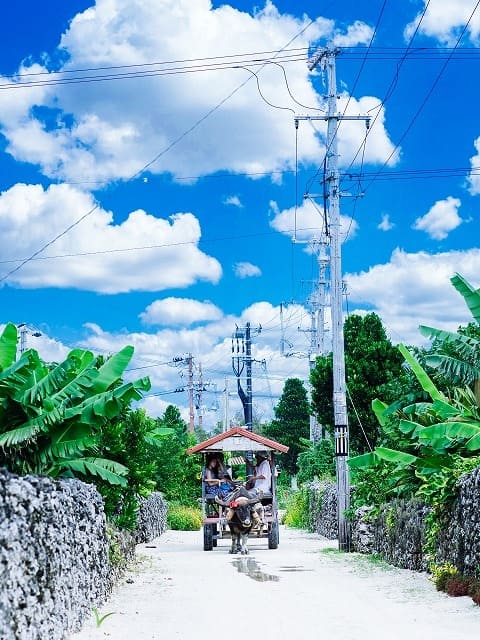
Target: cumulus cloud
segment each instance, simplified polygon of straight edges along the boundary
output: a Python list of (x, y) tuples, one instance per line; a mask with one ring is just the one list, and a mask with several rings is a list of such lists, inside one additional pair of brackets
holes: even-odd
[(457, 198), (449, 196), (444, 200), (437, 201), (425, 215), (416, 219), (412, 227), (414, 229), (424, 231), (433, 239), (440, 240), (445, 239), (448, 235), (448, 233), (456, 228), (463, 222), (462, 218), (458, 215), (458, 210), (461, 205), (461, 201)]
[[(307, 198), (299, 208), (292, 207), (288, 209), (280, 210), (276, 201), (270, 201), (271, 217), (270, 225), (276, 230), (291, 237), (292, 239), (300, 241), (308, 241), (321, 238), (325, 231), (323, 221), (323, 212), (313, 204), (311, 200)], [(353, 219), (347, 216), (340, 216), (340, 236), (342, 241), (354, 237), (358, 229), (358, 223)]]
[(377, 228), (383, 231), (389, 231), (395, 227), (395, 224), (390, 221), (390, 217), (389, 214), (382, 214), (382, 218), (381, 222), (377, 225)]
[(373, 28), (362, 21), (357, 20), (353, 24), (348, 26), (346, 33), (336, 33), (331, 44), (334, 46), (341, 47), (348, 47), (360, 44), (369, 44), (373, 35)]
[(206, 301), (202, 302), (193, 299), (185, 298), (168, 297), (164, 299), (155, 301), (149, 305), (139, 316), (144, 324), (149, 325), (159, 325), (188, 326), (198, 322), (202, 322), (218, 320), (223, 316), (222, 311), (216, 306), (210, 302)]
[[(32, 254), (41, 246), (66, 229), (89, 211), (90, 215), (59, 239), (37, 259), (29, 262), (9, 277), (8, 282), (24, 288), (47, 287), (69, 287), (105, 293), (137, 291), (158, 291), (175, 287), (186, 287), (200, 280), (217, 283), (221, 276), (221, 267), (218, 261), (202, 252), (198, 247), (201, 231), (198, 219), (191, 213), (176, 213), (168, 218), (158, 218), (140, 209), (130, 213), (123, 222), (114, 225), (112, 213), (97, 206), (92, 196), (67, 185), (52, 185), (46, 190), (40, 185), (17, 184), (0, 194), (0, 232), (2, 236), (2, 255), (5, 262), (0, 267), (0, 274), (5, 275), (24, 258)], [(65, 256), (52, 259), (44, 259), (49, 256)]]
[[(282, 391), (285, 379), (289, 377), (299, 377), (307, 382), (309, 373), (307, 354), (309, 343), (308, 333), (298, 331), (298, 327), (305, 329), (309, 328), (310, 316), (302, 305), (289, 305), (283, 308), (283, 334), (280, 328), (280, 308), (268, 302), (262, 301), (245, 308), (239, 316), (225, 315), (202, 326), (177, 328), (163, 327), (155, 332), (108, 332), (97, 324), (89, 323), (85, 326), (88, 334), (80, 346), (90, 349), (96, 353), (108, 354), (120, 350), (126, 343), (135, 346), (135, 355), (127, 373), (128, 380), (149, 374), (152, 384), (152, 391), (141, 403), (154, 415), (159, 415), (169, 403), (180, 405), (183, 417), (188, 418), (188, 393), (174, 393), (175, 388), (188, 386), (188, 367), (185, 359), (173, 363), (173, 357), (181, 358), (192, 352), (194, 359), (194, 375), (196, 383), (198, 376), (198, 366), (202, 364), (203, 380), (210, 392), (204, 394), (205, 409), (209, 408), (215, 398), (220, 402), (226, 379), (231, 392), (236, 391), (236, 380), (233, 374), (231, 362), (231, 339), (236, 328), (250, 322), (253, 330), (262, 325), (261, 333), (253, 332), (252, 356), (256, 359), (265, 361), (265, 366), (255, 371), (255, 378), (253, 386), (255, 411), (263, 414), (266, 419), (272, 416), (272, 404), (277, 401), (272, 397), (258, 398), (262, 395), (278, 397)], [(207, 428), (215, 426), (222, 416), (215, 412), (205, 411), (204, 422)], [(230, 398), (231, 417), (242, 410), (242, 406), (235, 392)], [(280, 345), (283, 335), (290, 357), (280, 356)]]
[[(464, 26), (470, 18), (475, 4), (470, 0), (456, 0), (453, 2), (450, 0), (435, 0), (435, 2), (430, 2), (427, 7), (418, 31), (424, 34), (438, 39), (442, 44), (451, 45), (455, 44)], [(471, 20), (467, 31), (471, 39), (475, 44), (479, 44), (480, 26), (480, 15), (477, 11), (473, 16)], [(423, 0), (424, 6), (413, 21), (406, 26), (405, 33), (406, 40), (410, 39), (418, 25), (427, 4), (427, 0)]]
[(223, 202), (225, 205), (229, 205), (240, 208), (243, 208), (244, 205), (242, 203), (240, 199), (237, 195), (232, 195), (227, 197), (226, 197)]
[(472, 195), (476, 195), (480, 194), (480, 175), (478, 172), (478, 168), (480, 165), (480, 136), (474, 141), (474, 145), (477, 153), (470, 158), (470, 162), (472, 170), (468, 179), (469, 185), (469, 190)]
[(234, 265), (234, 271), (236, 276), (242, 279), (250, 277), (260, 276), (262, 272), (259, 267), (251, 263), (247, 262), (239, 262)]
[[(204, 175), (221, 170), (236, 172), (272, 172), (292, 167), (290, 113), (269, 107), (260, 99), (256, 83), (246, 70), (231, 69), (102, 82), (35, 87), (31, 89), (3, 90), (0, 99), (0, 124), (7, 143), (7, 150), (15, 159), (36, 164), (48, 178), (76, 181), (127, 179), (157, 156), (149, 171), (156, 173), (168, 172), (175, 176)], [(150, 63), (157, 61), (206, 58), (210, 56), (235, 55), (237, 64), (250, 52), (281, 49), (309, 23), (308, 15), (300, 19), (281, 13), (269, 0), (263, 9), (250, 14), (225, 4), (213, 9), (210, 0), (97, 0), (96, 4), (75, 17), (62, 37), (59, 50), (67, 61), (55, 76), (44, 80), (71, 78), (73, 69), (131, 65), (149, 65), (134, 68), (139, 72), (158, 72), (166, 67)], [(342, 36), (331, 20), (319, 18), (306, 31), (295, 39), (295, 47), (307, 47), (310, 40), (339, 38), (352, 43), (365, 41), (372, 28), (356, 21)], [(281, 69), (274, 64), (259, 69), (262, 92), (273, 104), (296, 107), (288, 93)], [(290, 92), (303, 104), (319, 107), (324, 99), (314, 90), (307, 67), (302, 60), (289, 74)], [(380, 118), (366, 146), (365, 162), (381, 160), (392, 146)], [(321, 155), (323, 142), (310, 127), (304, 127), (299, 162), (314, 162)], [(340, 130), (340, 151), (345, 161), (352, 153), (349, 145), (360, 143), (363, 132), (359, 123), (344, 122)], [(358, 103), (353, 99), (350, 109), (357, 114), (379, 102), (378, 98), (362, 98)], [(18, 73), (49, 72), (45, 67), (24, 65)], [(213, 109), (214, 113), (183, 137), (183, 133)], [(18, 76), (1, 79), (1, 83), (18, 83)], [(230, 98), (216, 108), (231, 93)]]
[(479, 287), (478, 275), (480, 271), (480, 249), (444, 252), (432, 255), (425, 252), (409, 253), (397, 248), (393, 253), (388, 263), (372, 266), (368, 271), (346, 274), (345, 278), (349, 288), (350, 312), (356, 303), (361, 308), (377, 311), (383, 321), (393, 341), (418, 344), (424, 341), (418, 331), (418, 325), (425, 324), (448, 330), (456, 330), (460, 324), (465, 324), (471, 320), (471, 315), (463, 300), (450, 283), (450, 279), (457, 271), (475, 286)]

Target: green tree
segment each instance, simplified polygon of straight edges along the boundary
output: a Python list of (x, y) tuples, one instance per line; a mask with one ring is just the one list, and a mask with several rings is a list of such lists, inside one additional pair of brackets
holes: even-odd
[[(344, 325), (345, 359), (350, 445), (352, 450), (362, 452), (368, 449), (367, 438), (372, 447), (377, 443), (380, 433), (378, 422), (371, 410), (371, 403), (373, 399), (380, 396), (391, 402), (398, 398), (398, 390), (406, 391), (402, 387), (406, 375), (402, 368), (402, 356), (387, 337), (381, 321), (377, 314), (370, 313), (365, 316), (352, 315), (347, 318)], [(319, 357), (311, 374), (312, 394), (312, 405), (319, 421), (332, 434), (334, 426), (333, 409), (333, 362), (332, 353), (324, 357)]]
[(309, 440), (302, 439), (302, 443), (307, 449), (299, 454), (297, 459), (298, 469), (297, 480), (300, 484), (314, 480), (315, 477), (320, 478), (330, 478), (335, 476), (335, 457), (333, 444), (330, 439), (321, 439), (315, 445)]
[(194, 445), (196, 441), (194, 434), (188, 434), (187, 425), (181, 417), (179, 409), (170, 404), (166, 409), (162, 417), (156, 419), (157, 426), (172, 428), (172, 433), (161, 440), (155, 452), (155, 458), (156, 468), (155, 479), (158, 490), (162, 491), (168, 501), (181, 503), (186, 506), (197, 506), (197, 500), (200, 490), (201, 465), (197, 456), (186, 456), (186, 449)]
[(307, 396), (307, 392), (301, 380), (294, 378), (286, 379), (282, 395), (274, 410), (275, 418), (271, 423), (264, 426), (262, 434), (290, 447), (289, 452), (281, 455), (281, 466), (289, 473), (293, 475), (297, 474), (297, 457), (302, 449), (301, 438), (308, 438), (310, 429), (309, 423), (310, 417), (310, 407)]

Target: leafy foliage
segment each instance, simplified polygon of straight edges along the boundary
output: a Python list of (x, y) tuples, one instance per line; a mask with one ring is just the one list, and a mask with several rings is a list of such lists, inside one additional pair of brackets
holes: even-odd
[(99, 478), (106, 482), (126, 485), (127, 468), (119, 463), (106, 458), (101, 454), (100, 437), (103, 426), (127, 408), (132, 400), (140, 399), (142, 391), (148, 390), (150, 384), (148, 378), (122, 384), (121, 376), (133, 354), (133, 347), (128, 346), (106, 360), (95, 358), (91, 352), (76, 349), (70, 352), (64, 362), (57, 364), (48, 364), (42, 361), (35, 350), (28, 350), (16, 361), (17, 330), (13, 324), (7, 324), (0, 338), (0, 464), (17, 473), (31, 473)]
[(308, 528), (309, 518), (308, 493), (306, 489), (302, 488), (297, 491), (291, 493), (287, 501), (286, 510), (283, 520), (284, 524), (293, 528)]
[(162, 417), (155, 420), (156, 428), (168, 428), (172, 430), (170, 434), (163, 438), (158, 444), (156, 460), (155, 482), (159, 490), (163, 492), (168, 501), (181, 503), (186, 506), (196, 506), (199, 493), (199, 487), (201, 472), (201, 465), (198, 457), (185, 455), (185, 450), (195, 444), (195, 437), (187, 432), (187, 426), (177, 407), (170, 405), (165, 411)]
[[(348, 390), (348, 409), (350, 445), (354, 451), (365, 452), (369, 448), (359, 422), (372, 446), (378, 442), (380, 435), (380, 428), (371, 410), (371, 402), (378, 397), (382, 397), (389, 403), (397, 399), (401, 393), (405, 378), (405, 372), (402, 366), (402, 357), (388, 339), (380, 319), (374, 312), (365, 316), (351, 315), (346, 319), (344, 328), (346, 381)], [(332, 434), (334, 429), (333, 406), (333, 365), (332, 354), (317, 358), (316, 365), (311, 374), (312, 394), (312, 404), (319, 421)]]
[(168, 528), (175, 530), (188, 531), (198, 531), (202, 525), (202, 515), (200, 510), (201, 509), (178, 504), (170, 504), (167, 519)]
[(324, 439), (320, 440), (314, 445), (310, 440), (306, 440), (302, 438), (301, 442), (306, 449), (298, 455), (297, 461), (298, 467), (297, 481), (301, 484), (312, 480), (316, 477), (320, 479), (335, 476), (335, 458), (333, 445), (331, 439)]
[(280, 464), (288, 473), (295, 475), (298, 469), (297, 458), (302, 448), (301, 438), (308, 439), (310, 428), (310, 408), (307, 397), (307, 392), (301, 380), (294, 378), (286, 379), (282, 395), (274, 410), (275, 419), (263, 428), (263, 435), (290, 447), (288, 453), (280, 455)]

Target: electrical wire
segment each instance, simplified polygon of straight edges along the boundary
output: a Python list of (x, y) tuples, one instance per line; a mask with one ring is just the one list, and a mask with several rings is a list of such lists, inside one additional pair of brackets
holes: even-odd
[[(354, 92), (356, 88), (363, 70), (381, 21), (386, 6), (387, 0), (384, 0), (379, 14), (368, 46), (359, 69), (354, 80), (353, 86), (342, 114), (342, 117), (345, 116), (347, 110)], [(318, 169), (316, 174), (308, 182), (306, 188), (307, 195), (315, 179), (321, 171), (321, 168), (329, 154), (331, 146), (335, 137), (337, 136), (338, 130), (341, 122), (341, 118), (337, 122), (336, 128), (333, 134), (332, 139), (324, 154), (324, 160)]]
[(353, 401), (353, 400), (347, 385), (346, 389), (347, 391), (348, 397), (353, 408), (358, 422), (362, 432), (370, 451), (374, 451), (371, 445), (367, 435), (364, 429), (362, 422), (358, 413), (355, 405)]
[(378, 109), (366, 132), (363, 140), (352, 159), (347, 169), (347, 172), (353, 165), (358, 155), (365, 146), (368, 137), (371, 133), (376, 122), (380, 115), (381, 110), (393, 94), (397, 85), (400, 71), (412, 48), (413, 42), (426, 14), (431, 0), (427, 0), (426, 4), (414, 31), (411, 36), (404, 52), (397, 67), (394, 75), (381, 102), (373, 109)]
[[(152, 160), (147, 163), (130, 177), (126, 182), (132, 181), (143, 173), (202, 123), (247, 84), (250, 78), (247, 78), (224, 98), (208, 111), (191, 126), (159, 152)], [(67, 228), (52, 239), (10, 271), (0, 278), (0, 283), (4, 282), (12, 275), (17, 272), (26, 264), (35, 258), (60, 238), (62, 237), (88, 217), (99, 208), (100, 204), (98, 203), (79, 218)], [(285, 46), (280, 49), (274, 57), (281, 54), (290, 44), (307, 30), (315, 21), (311, 20), (288, 41)]]
[(233, 68), (246, 70), (254, 76), (256, 80), (256, 83), (259, 95), (266, 104), (273, 108), (284, 110), (288, 110), (295, 114), (295, 112), (292, 108), (276, 105), (267, 100), (263, 94), (260, 87), (259, 78), (257, 74), (253, 71), (247, 67), (241, 66), (240, 65)]
[(470, 23), (480, 4), (480, 0), (477, 1), (453, 48), (445, 60), (422, 102), (410, 121), (396, 145), (382, 166), (366, 187), (365, 192), (369, 189), (376, 180), (376, 176), (380, 174), (394, 155), (401, 144), (412, 128), (433, 93), (449, 63), (452, 55), (459, 45)]

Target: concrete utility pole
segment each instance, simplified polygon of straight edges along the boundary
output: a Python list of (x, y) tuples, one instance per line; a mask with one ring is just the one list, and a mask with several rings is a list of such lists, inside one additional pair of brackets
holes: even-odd
[(187, 358), (188, 368), (188, 381), (189, 403), (189, 432), (192, 433), (194, 432), (194, 391), (193, 368), (193, 357), (191, 353), (189, 353)]
[(228, 379), (229, 378), (225, 377), (224, 403), (224, 415), (223, 428), (223, 432), (227, 431), (229, 428), (229, 390)]
[(319, 64), (327, 71), (328, 93), (328, 112), (326, 116), (296, 116), (295, 120), (318, 120), (322, 119), (327, 121), (326, 162), (325, 182), (327, 187), (327, 195), (330, 238), (330, 280), (332, 328), (333, 374), (333, 395), (338, 509), (338, 538), (339, 550), (350, 551), (350, 528), (344, 512), (350, 507), (350, 487), (347, 461), (349, 448), (348, 435), (343, 327), (340, 222), (340, 196), (338, 162), (338, 143), (337, 132), (341, 120), (364, 120), (369, 121), (369, 117), (341, 115), (338, 111), (336, 77), (336, 57), (339, 53), (339, 49), (321, 49), (309, 60), (309, 69), (313, 71)]
[(19, 352), (21, 356), (27, 349), (27, 335), (29, 334), (34, 337), (41, 337), (42, 333), (38, 331), (31, 330), (26, 323), (22, 323), (16, 326), (19, 330), (20, 336), (20, 345)]
[(203, 391), (205, 390), (203, 384), (203, 379), (202, 366), (200, 362), (198, 365), (198, 382), (196, 392), (196, 405), (198, 420), (198, 425), (200, 430), (204, 429), (203, 428)]

